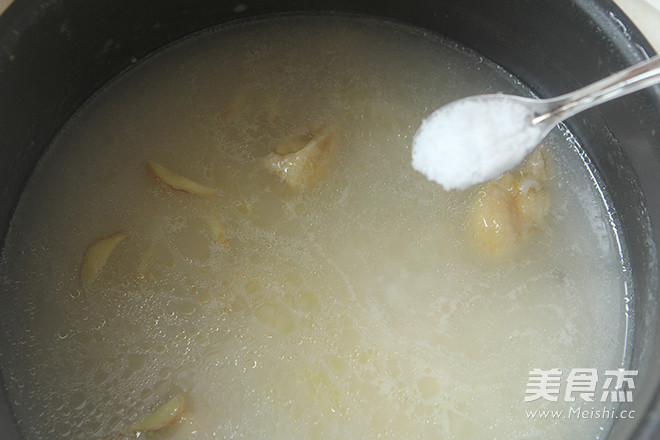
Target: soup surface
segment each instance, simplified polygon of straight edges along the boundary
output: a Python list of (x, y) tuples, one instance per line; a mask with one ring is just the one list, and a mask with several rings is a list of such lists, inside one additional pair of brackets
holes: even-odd
[(400, 25), (347, 17), (285, 17), (225, 27), (184, 41), (140, 63), (100, 92), (68, 124), (43, 158), (23, 196), (4, 245), (1, 266), (0, 343), (3, 378), (20, 427), (26, 438), (129, 438), (139, 431), (155, 438), (344, 439), (390, 438), (395, 439), (584, 439), (601, 437), (611, 421), (591, 417), (567, 420), (531, 416), (528, 410), (602, 407), (588, 402), (541, 399), (525, 402), (531, 369), (560, 369), (566, 375), (573, 368), (615, 369), (624, 365), (626, 322), (621, 254), (601, 193), (569, 134), (557, 129), (521, 168), (493, 182), (463, 191), (446, 192), (410, 167), (410, 140), (423, 117), (442, 104), (470, 94), (498, 92), (528, 93), (514, 78), (479, 56), (455, 44)]

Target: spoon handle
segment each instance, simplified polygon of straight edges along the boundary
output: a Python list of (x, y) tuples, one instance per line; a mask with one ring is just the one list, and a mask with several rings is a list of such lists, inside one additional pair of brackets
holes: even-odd
[(660, 83), (660, 54), (651, 58), (573, 92), (548, 100), (549, 107), (551, 110), (534, 118), (534, 124), (547, 120), (554, 122), (558, 122), (582, 111), (595, 106), (653, 85)]

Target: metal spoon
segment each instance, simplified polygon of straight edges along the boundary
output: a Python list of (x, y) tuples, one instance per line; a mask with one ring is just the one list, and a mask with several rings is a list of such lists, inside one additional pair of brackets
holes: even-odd
[(448, 189), (463, 189), (495, 178), (519, 164), (543, 139), (556, 124), (580, 112), (603, 103), (653, 85), (660, 83), (660, 54), (573, 92), (549, 99), (536, 99), (503, 94), (497, 94), (474, 96), (455, 101), (437, 110), (423, 122), (413, 139), (413, 167)]

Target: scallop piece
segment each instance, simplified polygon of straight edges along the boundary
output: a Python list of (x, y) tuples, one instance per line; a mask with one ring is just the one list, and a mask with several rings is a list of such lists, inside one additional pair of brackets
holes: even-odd
[(185, 409), (185, 399), (181, 394), (177, 394), (168, 401), (156, 408), (153, 412), (141, 419), (131, 424), (128, 430), (134, 433), (142, 433), (158, 431), (170, 425), (178, 419)]
[(543, 152), (537, 148), (517, 170), (506, 173), (496, 180), (483, 184), (473, 201), (468, 223), (469, 231), (478, 248), (486, 254), (493, 256), (511, 254), (541, 226), (550, 209), (550, 198), (545, 185), (549, 177), (549, 166)]
[(109, 236), (98, 240), (89, 246), (83, 259), (80, 271), (80, 278), (83, 289), (88, 290), (92, 283), (95, 281), (118, 244), (124, 240), (129, 236), (124, 232), (119, 232)]
[(295, 188), (304, 187), (312, 183), (326, 171), (332, 157), (336, 138), (335, 131), (324, 124), (304, 134), (292, 136), (278, 143), (273, 152), (264, 158), (266, 168), (278, 175), (282, 181)]
[(203, 185), (171, 171), (158, 163), (148, 159), (146, 163), (149, 170), (161, 181), (173, 189), (187, 192), (193, 194), (205, 196), (213, 195), (217, 192), (216, 189)]

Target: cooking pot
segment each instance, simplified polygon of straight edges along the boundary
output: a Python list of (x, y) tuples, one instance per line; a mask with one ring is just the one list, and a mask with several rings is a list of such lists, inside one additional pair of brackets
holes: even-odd
[[(33, 167), (55, 134), (86, 99), (116, 75), (155, 50), (193, 32), (227, 21), (290, 11), (333, 11), (376, 16), (416, 25), (455, 40), (479, 52), (516, 75), (542, 98), (570, 91), (652, 55), (654, 51), (620, 10), (609, 0), (418, 0), (414, 2), (395, 0), (251, 0), (237, 1), (175, 0), (16, 0), (0, 18), (0, 240), (4, 237), (13, 210)], [(632, 327), (629, 337), (630, 369), (639, 370), (633, 402), (625, 403), (628, 413), (635, 411), (636, 418), (616, 421), (607, 439), (660, 439), (660, 322), (658, 316), (658, 249), (660, 221), (660, 90), (659, 86), (607, 104), (570, 119), (567, 124), (583, 146), (609, 196), (611, 211), (628, 252)], [(0, 395), (0, 438), (20, 439), (7, 399)]]

